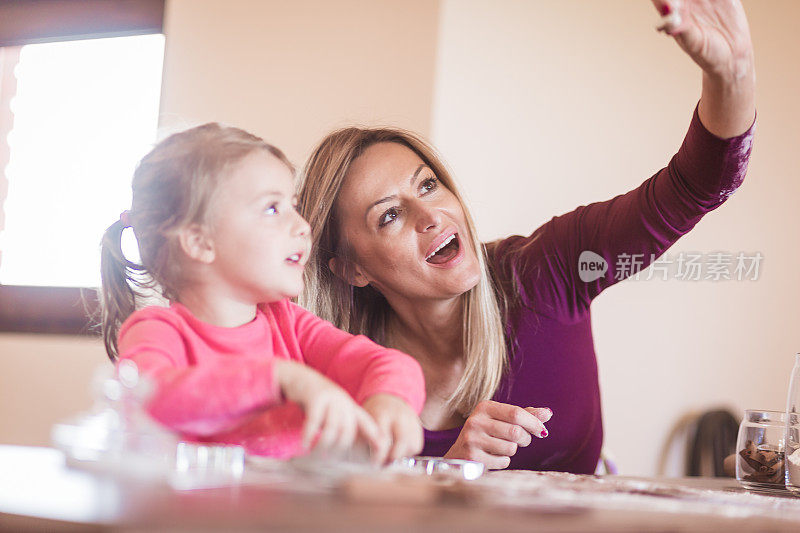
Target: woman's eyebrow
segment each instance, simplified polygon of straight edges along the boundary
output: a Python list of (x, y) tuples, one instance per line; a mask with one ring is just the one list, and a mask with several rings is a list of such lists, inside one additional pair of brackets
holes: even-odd
[[(374, 207), (380, 204), (397, 198), (397, 195), (389, 195), (391, 196), (384, 197), (374, 202), (367, 207), (366, 211), (367, 213)], [(412, 186), (418, 177), (421, 171), (425, 168), (429, 168), (427, 164), (421, 163), (417, 168), (411, 177), (409, 181)]]
[(374, 207), (380, 204), (397, 198), (397, 195), (393, 195), (385, 197), (384, 197), (374, 202), (367, 207), (366, 212), (367, 213)]
[(413, 185), (420, 173), (424, 168), (429, 168), (427, 164), (423, 163), (419, 165), (410, 179), (410, 185)]

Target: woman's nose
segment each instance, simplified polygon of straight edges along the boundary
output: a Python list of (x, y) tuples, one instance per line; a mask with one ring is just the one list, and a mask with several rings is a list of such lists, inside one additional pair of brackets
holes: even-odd
[(417, 213), (416, 230), (421, 233), (426, 232), (441, 226), (442, 220), (440, 211), (433, 206), (424, 204), (417, 206)]

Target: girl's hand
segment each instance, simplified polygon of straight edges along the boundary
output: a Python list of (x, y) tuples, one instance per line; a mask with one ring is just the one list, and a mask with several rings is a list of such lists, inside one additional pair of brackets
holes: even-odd
[(388, 440), (389, 446), (384, 457), (379, 457), (380, 463), (389, 462), (405, 456), (412, 456), (418, 454), (423, 448), (423, 430), (419, 419), (415, 412), (405, 401), (398, 397), (390, 394), (379, 393), (368, 397), (362, 405), (366, 412), (371, 415)]
[(532, 442), (531, 434), (541, 438), (547, 437), (548, 433), (544, 425), (552, 416), (552, 411), (548, 408), (523, 408), (516, 406), (487, 400), (480, 403), (466, 421), (462, 430), (454, 444), (444, 458), (472, 460), (482, 462), (489, 469), (503, 469), (508, 467), (512, 456), (516, 453), (518, 446), (526, 447)]
[[(345, 390), (312, 368), (292, 361), (275, 360), (274, 370), (276, 382), (287, 399), (297, 403), (304, 409), (306, 418), (303, 433), (303, 443), (306, 448), (312, 447), (321, 449), (342, 451), (351, 448), (358, 436), (362, 437), (369, 445), (373, 456), (382, 456), (386, 447), (379, 429), (368, 413), (359, 407)], [(318, 433), (318, 439), (313, 442)]]

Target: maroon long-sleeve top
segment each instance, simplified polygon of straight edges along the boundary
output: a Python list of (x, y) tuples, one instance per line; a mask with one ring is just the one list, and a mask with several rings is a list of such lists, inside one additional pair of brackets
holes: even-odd
[[(688, 132), (681, 147), (669, 164), (634, 190), (607, 201), (579, 207), (571, 212), (551, 219), (527, 237), (513, 236), (487, 245), (489, 260), (499, 282), (511, 287), (519, 296), (507, 321), (507, 342), (512, 354), (511, 364), (493, 400), (520, 406), (551, 407), (555, 414), (548, 424), (549, 436), (517, 450), (508, 468), (594, 473), (599, 458), (603, 437), (600, 396), (596, 358), (592, 336), (590, 307), (592, 299), (619, 280), (618, 258), (623, 254), (643, 259), (639, 267), (625, 273), (629, 275), (645, 267), (695, 226), (704, 215), (720, 206), (739, 186), (744, 179), (751, 150), (754, 125), (743, 135), (722, 140), (705, 129), (695, 110)], [(441, 431), (425, 431), (425, 455), (443, 456), (452, 446), (461, 430), (457, 427)], [(608, 270), (596, 280), (582, 281), (579, 269), (579, 259), (586, 250), (606, 260)], [(584, 264), (584, 280), (593, 277)]]

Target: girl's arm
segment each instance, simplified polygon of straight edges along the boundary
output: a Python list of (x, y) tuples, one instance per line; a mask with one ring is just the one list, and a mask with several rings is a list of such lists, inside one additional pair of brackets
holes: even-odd
[(382, 393), (393, 395), (403, 400), (418, 414), (422, 409), (425, 398), (424, 378), (420, 365), (411, 357), (399, 351), (383, 347), (363, 336), (355, 336), (341, 330), (297, 305), (287, 302), (299, 346), (305, 360), (308, 364), (344, 388), (361, 404), (369, 397)]
[(183, 433), (206, 436), (230, 429), (242, 422), (245, 417), (256, 411), (280, 403), (281, 397), (273, 375), (272, 359), (265, 357), (239, 357), (233, 366), (229, 361), (209, 362), (199, 366), (191, 365), (181, 334), (171, 323), (154, 318), (135, 322), (121, 331), (119, 340), (120, 360), (126, 359), (137, 363), (140, 373), (154, 380), (156, 387), (148, 405), (148, 411), (157, 420), (169, 428)]
[(383, 347), (362, 336), (354, 336), (337, 328), (300, 307), (289, 302), (284, 302), (293, 322), (300, 351), (308, 364), (327, 376), (348, 391), (374, 419), (384, 436), (388, 438), (388, 449), (382, 450), (377, 459), (391, 461), (407, 455), (415, 455), (421, 451), (423, 444), (423, 431), (418, 416), (424, 404), (425, 398), (424, 378), (420, 365), (411, 357), (401, 352)]

